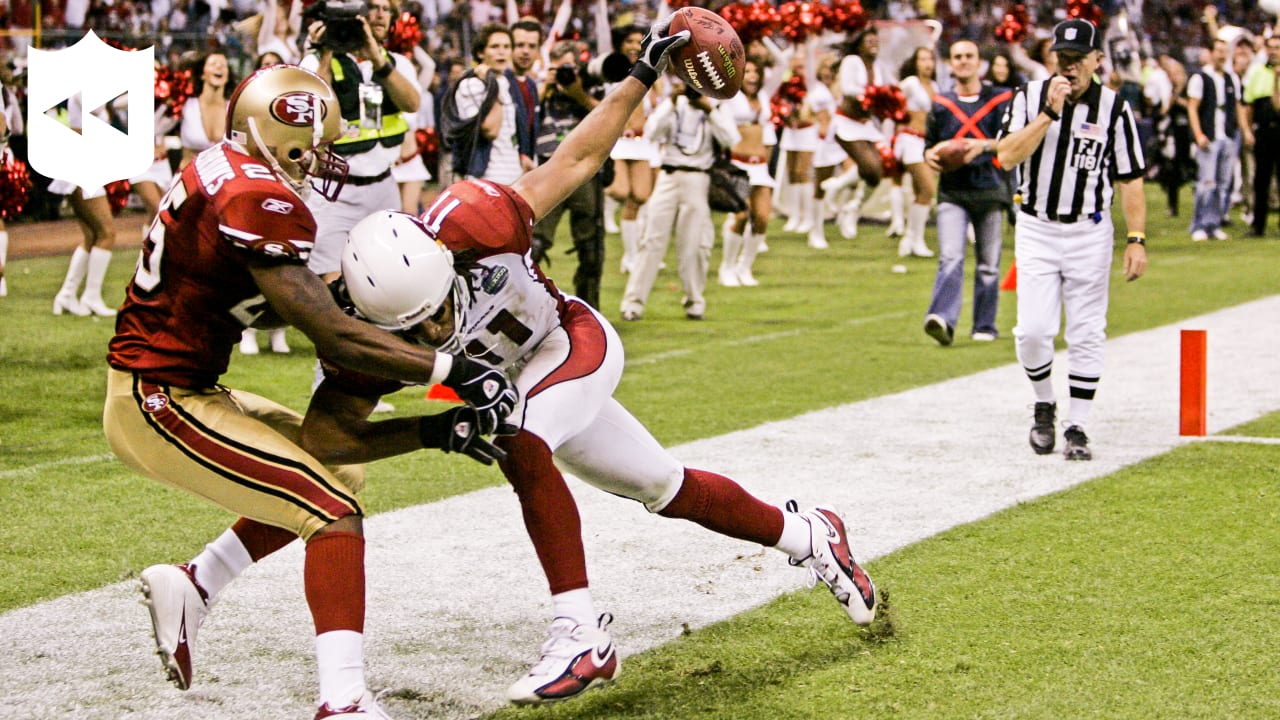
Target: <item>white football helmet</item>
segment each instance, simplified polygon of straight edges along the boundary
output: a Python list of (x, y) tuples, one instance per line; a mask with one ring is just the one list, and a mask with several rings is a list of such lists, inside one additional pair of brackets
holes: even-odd
[(340, 108), (334, 90), (317, 75), (300, 67), (281, 64), (258, 70), (240, 83), (228, 103), (225, 138), (249, 153), (266, 161), (280, 178), (288, 183), (302, 196), (310, 186), (330, 201), (337, 198), (347, 174), (347, 163), (331, 150), (331, 144), (341, 136)]
[(381, 211), (368, 216), (351, 229), (341, 260), (341, 270), (348, 294), (359, 316), (388, 331), (407, 330), (435, 315), (452, 295), (455, 339), (466, 309), (462, 289), (463, 279), (455, 273), (452, 253), (431, 236), (421, 221), (413, 215), (396, 211)]

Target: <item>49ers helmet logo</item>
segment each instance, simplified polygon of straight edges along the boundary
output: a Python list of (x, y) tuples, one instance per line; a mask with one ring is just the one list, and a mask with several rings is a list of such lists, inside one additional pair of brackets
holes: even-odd
[(314, 114), (316, 105), (320, 107), (322, 120), (326, 111), (326, 104), (316, 102), (315, 96), (311, 93), (300, 91), (294, 91), (276, 97), (269, 108), (273, 117), (284, 124), (297, 127), (311, 127), (315, 120)]

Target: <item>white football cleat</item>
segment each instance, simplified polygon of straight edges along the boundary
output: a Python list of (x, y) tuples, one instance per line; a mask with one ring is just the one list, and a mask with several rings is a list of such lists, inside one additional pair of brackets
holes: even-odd
[(599, 616), (597, 626), (576, 624), (569, 618), (559, 617), (554, 619), (549, 630), (549, 638), (542, 646), (540, 660), (527, 675), (509, 687), (507, 694), (509, 700), (516, 704), (536, 704), (564, 700), (578, 695), (595, 685), (616, 679), (620, 671), (620, 660), (607, 629), (613, 618), (608, 612)]
[(208, 612), (208, 595), (195, 580), (193, 566), (184, 565), (155, 565), (144, 570), (140, 575), (141, 590), (150, 613), (157, 650), (170, 681), (181, 690), (190, 689), (193, 676), (193, 647), (200, 627)]
[(380, 706), (375, 696), (367, 690), (356, 703), (340, 708), (332, 708), (326, 703), (320, 706), (315, 716), (315, 720), (340, 720), (345, 718), (368, 720), (391, 720), (390, 716)]
[[(873, 582), (852, 557), (844, 524), (840, 517), (832, 511), (824, 508), (815, 508), (799, 514), (811, 525), (811, 556), (797, 564), (809, 567), (815, 581), (819, 579), (825, 583), (853, 621), (860, 626), (868, 625), (876, 618), (876, 590)], [(793, 500), (786, 505), (788, 510), (795, 512), (797, 508)]]

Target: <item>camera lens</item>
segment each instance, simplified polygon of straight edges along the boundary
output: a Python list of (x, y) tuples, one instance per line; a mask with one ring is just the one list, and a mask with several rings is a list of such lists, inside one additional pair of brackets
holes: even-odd
[(565, 86), (572, 85), (575, 81), (577, 77), (576, 69), (571, 65), (562, 65), (556, 68), (555, 77), (555, 81), (558, 85)]

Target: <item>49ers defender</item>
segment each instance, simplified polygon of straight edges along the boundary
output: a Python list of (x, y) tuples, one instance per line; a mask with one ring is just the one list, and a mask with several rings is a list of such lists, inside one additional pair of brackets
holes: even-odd
[[(386, 717), (365, 687), (363, 668), (364, 573), (360, 467), (327, 466), (298, 446), (301, 416), (267, 399), (218, 385), (242, 330), (272, 313), (301, 330), (328, 356), (376, 374), (420, 382), (445, 382), (473, 406), (467, 427), (492, 429), (513, 407), (516, 397), (504, 375), (480, 363), (413, 345), (344, 314), (305, 263), (315, 239), (315, 223), (303, 200), (313, 183), (326, 198), (338, 195), (346, 167), (327, 147), (339, 134), (337, 99), (322, 79), (300, 68), (280, 65), (261, 70), (242, 82), (229, 102), (226, 139), (201, 153), (172, 183), (152, 224), (109, 347), (109, 373), (103, 425), (112, 450), (127, 466), (164, 483), (184, 489), (242, 516), (240, 520), (188, 564), (147, 567), (141, 577), (160, 655), (171, 680), (182, 690), (191, 686), (193, 644), (212, 597), (243, 568), (301, 536), (307, 543), (303, 583), (315, 623), (320, 705), (316, 718)], [(444, 422), (424, 446), (450, 447), (457, 424)]]

